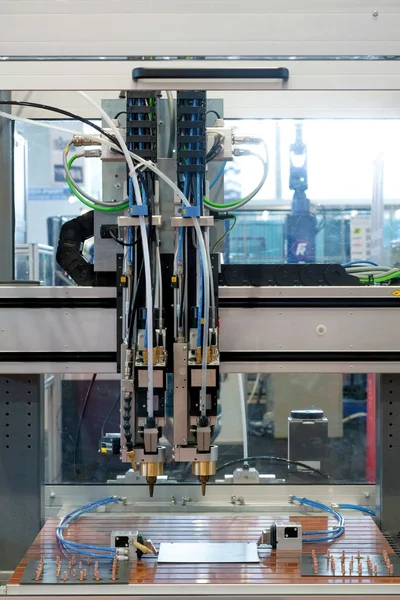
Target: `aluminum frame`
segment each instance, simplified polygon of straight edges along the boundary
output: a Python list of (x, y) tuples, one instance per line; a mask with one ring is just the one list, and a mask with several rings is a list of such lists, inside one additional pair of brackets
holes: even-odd
[[(211, 4), (193, 0), (189, 3), (184, 0), (168, 0), (168, 11), (163, 0), (154, 0), (151, 5), (143, 1), (120, 0), (111, 4), (106, 0), (80, 3), (72, 0), (57, 2), (50, 0), (4, 0), (1, 4), (0, 35), (0, 55), (7, 57), (18, 56), (28, 57), (45, 56), (69, 57), (71, 52), (78, 56), (213, 56), (279, 56), (399, 55), (398, 34), (400, 19), (398, 3), (388, 0), (377, 2), (357, 0), (328, 0), (322, 3), (314, 0), (304, 0), (300, 7), (296, 0), (281, 2), (274, 0), (250, 0), (244, 4), (238, 0), (230, 0), (228, 11), (225, 0), (214, 0)], [(132, 22), (138, 24), (132, 37)]]

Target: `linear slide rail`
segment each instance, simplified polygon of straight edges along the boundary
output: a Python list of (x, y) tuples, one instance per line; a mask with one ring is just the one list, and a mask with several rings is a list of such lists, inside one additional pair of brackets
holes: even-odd
[[(400, 328), (400, 300), (397, 289), (389, 287), (325, 288), (293, 288), (219, 287), (221, 372), (376, 372), (400, 372), (400, 342), (393, 332)], [(0, 372), (15, 373), (28, 371), (35, 373), (92, 373), (116, 373), (117, 333), (116, 291), (112, 288), (52, 288), (29, 286), (0, 286)]]

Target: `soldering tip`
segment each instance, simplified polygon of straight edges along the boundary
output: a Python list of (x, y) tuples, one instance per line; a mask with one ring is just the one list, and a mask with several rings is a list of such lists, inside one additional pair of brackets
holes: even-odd
[(201, 477), (200, 480), (201, 482), (202, 496), (205, 496), (206, 494), (207, 483), (208, 477)]
[(154, 489), (157, 478), (155, 477), (148, 477), (147, 480), (149, 490), (149, 494), (151, 498), (154, 496)]

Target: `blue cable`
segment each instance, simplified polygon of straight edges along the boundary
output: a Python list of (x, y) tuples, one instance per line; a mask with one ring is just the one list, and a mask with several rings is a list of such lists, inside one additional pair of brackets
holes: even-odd
[(349, 509), (350, 510), (355, 510), (372, 516), (376, 516), (376, 515), (375, 511), (369, 508), (357, 505), (349, 504), (339, 504), (338, 507), (343, 510)]
[(318, 531), (304, 532), (302, 537), (309, 536), (322, 535), (327, 537), (312, 537), (312, 539), (303, 539), (304, 543), (325, 542), (333, 541), (343, 535), (345, 529), (344, 526), (344, 517), (339, 512), (332, 508), (316, 501), (305, 498), (300, 498), (296, 496), (292, 496), (292, 500), (293, 500), (305, 505), (322, 510), (331, 514), (338, 520), (338, 527), (328, 531)]
[[(88, 556), (99, 558), (112, 558), (116, 551), (114, 548), (65, 540), (63, 536), (63, 530), (65, 529), (79, 517), (107, 504), (119, 502), (121, 498), (115, 497), (109, 497), (85, 505), (68, 513), (61, 519), (56, 531), (56, 537), (61, 547), (71, 552), (76, 552)], [(110, 554), (102, 554), (89, 552), (89, 550), (94, 550), (98, 552), (107, 552)]]
[(220, 178), (223, 174), (227, 163), (225, 162), (223, 162), (217, 174), (213, 180), (210, 184), (210, 190), (214, 187)]
[(372, 261), (368, 260), (364, 260), (360, 261), (352, 261), (342, 264), (343, 267), (349, 267), (357, 265), (370, 265), (378, 267), (379, 265), (376, 263)]
[(202, 346), (201, 339), (202, 341), (201, 330), (202, 319), (203, 299), (203, 266), (202, 262), (201, 253), (199, 252), (199, 297), (198, 315), (197, 326), (197, 346), (198, 348)]

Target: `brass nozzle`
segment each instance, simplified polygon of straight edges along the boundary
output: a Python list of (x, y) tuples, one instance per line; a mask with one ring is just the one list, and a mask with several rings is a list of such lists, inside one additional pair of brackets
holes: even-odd
[(202, 495), (205, 496), (206, 492), (206, 486), (209, 480), (210, 476), (215, 475), (216, 471), (216, 461), (196, 461), (192, 463), (192, 474), (196, 474), (201, 484), (202, 490)]
[(146, 366), (148, 363), (148, 350), (146, 347), (143, 351), (142, 358), (143, 358), (143, 362)]
[(150, 497), (153, 497), (154, 491), (154, 487), (157, 481), (157, 477), (163, 475), (163, 462), (140, 462), (140, 471), (141, 475), (146, 477), (146, 479), (149, 489), (149, 493)]
[(149, 491), (149, 496), (152, 498), (154, 495), (154, 487), (156, 483), (157, 479), (157, 477), (147, 477), (146, 480), (148, 485)]
[(136, 466), (135, 457), (135, 451), (133, 450), (127, 452), (127, 456), (131, 462), (132, 470), (135, 471), (137, 470)]

